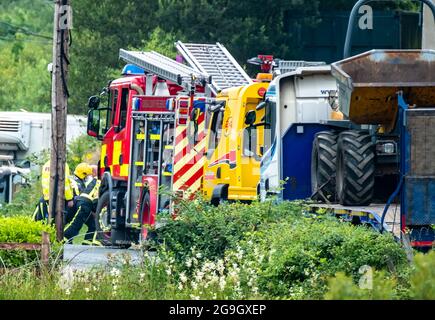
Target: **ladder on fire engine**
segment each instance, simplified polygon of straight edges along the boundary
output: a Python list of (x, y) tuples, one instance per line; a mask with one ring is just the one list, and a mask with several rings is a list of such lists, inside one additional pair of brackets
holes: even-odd
[(201, 73), (212, 77), (212, 87), (218, 92), (226, 88), (242, 86), (252, 83), (251, 79), (224, 46), (219, 43), (213, 44), (200, 44), (184, 43), (177, 40), (176, 45), (177, 49), (192, 68)]
[(203, 74), (192, 68), (153, 51), (147, 52), (129, 51), (120, 48), (119, 58), (144, 70), (148, 74), (152, 74), (164, 79), (178, 84), (186, 90), (189, 90), (192, 82), (192, 76), (194, 76), (198, 84), (201, 84), (205, 82), (207, 77)]

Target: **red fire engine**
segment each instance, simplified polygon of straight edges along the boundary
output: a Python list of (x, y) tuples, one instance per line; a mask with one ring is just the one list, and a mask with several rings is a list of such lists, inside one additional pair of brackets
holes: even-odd
[(184, 44), (177, 41), (177, 48), (192, 68), (154, 52), (136, 52), (120, 50), (120, 58), (129, 63), (124, 69), (122, 78), (112, 81), (104, 91), (108, 98), (106, 107), (100, 106), (100, 98), (96, 96), (89, 98), (88, 134), (102, 140), (101, 155), (99, 165), (102, 184), (97, 211), (97, 228), (104, 242), (119, 245), (127, 245), (147, 237), (147, 226), (155, 224), (156, 214), (170, 210), (171, 198), (172, 194), (188, 197), (200, 191), (203, 172), (203, 160), (205, 148), (205, 115), (206, 105), (214, 95), (226, 88), (248, 84), (252, 81), (225, 48), (221, 45)]

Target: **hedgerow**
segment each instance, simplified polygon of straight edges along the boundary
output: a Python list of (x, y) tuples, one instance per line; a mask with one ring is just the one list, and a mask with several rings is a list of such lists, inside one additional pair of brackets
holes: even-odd
[[(45, 232), (49, 233), (51, 242), (55, 243), (55, 231), (53, 227), (44, 224), (40, 222), (33, 222), (30, 217), (20, 216), (15, 216), (13, 217), (0, 217), (0, 243), (23, 243), (40, 244), (42, 239), (42, 233)], [(39, 252), (35, 251), (15, 250), (0, 250), (0, 268), (3, 267), (18, 267), (30, 263), (35, 262), (40, 256)]]
[[(202, 264), (215, 264), (220, 261), (229, 266), (228, 272), (237, 271), (240, 275), (239, 286), (243, 287), (243, 277), (246, 285), (250, 282), (260, 296), (269, 298), (320, 299), (326, 292), (329, 278), (340, 272), (352, 277), (353, 281), (357, 281), (360, 276), (359, 271), (361, 267), (365, 266), (384, 271), (387, 277), (395, 277), (401, 285), (406, 279), (402, 279), (406, 273), (408, 264), (404, 250), (390, 235), (378, 233), (362, 226), (354, 226), (330, 216), (316, 216), (304, 213), (303, 204), (294, 202), (268, 202), (249, 205), (238, 203), (221, 205), (217, 208), (209, 206), (198, 200), (182, 204), (183, 208), (182, 214), (176, 219), (167, 221), (165, 227), (158, 230), (158, 240), (164, 244), (167, 255), (173, 259), (178, 273), (194, 276), (201, 271)], [(233, 259), (243, 254), (243, 259)], [(255, 277), (255, 286), (251, 283)], [(248, 274), (256, 276), (250, 278)]]

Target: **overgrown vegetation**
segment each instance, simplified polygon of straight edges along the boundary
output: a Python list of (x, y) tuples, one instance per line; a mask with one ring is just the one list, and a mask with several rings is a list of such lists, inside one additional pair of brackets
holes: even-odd
[[(413, 264), (409, 263), (402, 248), (391, 236), (379, 234), (365, 227), (357, 227), (328, 216), (315, 216), (305, 213), (303, 203), (287, 202), (279, 203), (225, 204), (216, 209), (199, 200), (180, 203), (181, 213), (176, 220), (162, 218), (166, 225), (156, 231), (157, 236), (151, 244), (156, 248), (155, 252), (143, 252), (145, 259), (139, 265), (135, 265), (126, 257), (112, 261), (107, 267), (81, 271), (75, 271), (67, 266), (56, 265), (51, 272), (39, 273), (32, 267), (24, 266), (12, 272), (7, 270), (0, 277), (0, 299), (435, 299), (434, 282), (435, 253), (416, 255)], [(372, 282), (362, 282), (365, 287), (361, 287), (361, 281), (372, 274)], [(371, 273), (360, 273), (368, 268)]]

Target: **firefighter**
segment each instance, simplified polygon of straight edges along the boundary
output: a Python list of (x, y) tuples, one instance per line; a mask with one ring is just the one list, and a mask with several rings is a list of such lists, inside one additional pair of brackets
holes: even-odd
[[(41, 180), (43, 195), (34, 211), (33, 218), (35, 221), (39, 221), (48, 219), (48, 214), (50, 191), (50, 160), (43, 165), (41, 175)], [(65, 208), (71, 210), (74, 205), (73, 196), (73, 192), (71, 186), (70, 176), (70, 172), (68, 164), (66, 162), (65, 167)]]
[(75, 196), (79, 196), (82, 190), (84, 189), (85, 185), (85, 179), (89, 176), (93, 174), (93, 171), (92, 166), (86, 163), (80, 163), (75, 169), (73, 178), (75, 183), (74, 184), (75, 186), (73, 187)]
[[(65, 220), (65, 226), (70, 222), (74, 216), (77, 210), (77, 198), (81, 193), (85, 187), (85, 180), (88, 176), (92, 174), (92, 168), (89, 164), (85, 163), (81, 163), (74, 169), (74, 176), (72, 176), (70, 180), (71, 182), (71, 187), (73, 191), (74, 197), (74, 205), (71, 210), (67, 210), (67, 214)], [(90, 230), (93, 232), (96, 230)]]
[(82, 244), (92, 244), (96, 228), (95, 224), (95, 220), (92, 213), (95, 211), (98, 200), (100, 182), (97, 178), (93, 177), (92, 173), (86, 177), (84, 188), (76, 199), (76, 205), (77, 209), (74, 216), (64, 229), (64, 233), (65, 241), (71, 242), (73, 237), (77, 236), (84, 224), (88, 225), (88, 231)]

